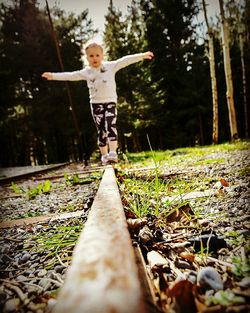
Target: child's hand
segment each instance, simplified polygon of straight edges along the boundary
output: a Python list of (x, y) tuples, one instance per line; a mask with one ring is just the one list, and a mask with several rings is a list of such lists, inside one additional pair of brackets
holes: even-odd
[(44, 72), (41, 76), (46, 79), (48, 80), (52, 80), (53, 79), (52, 74), (53, 73), (48, 72)]
[(144, 59), (148, 59), (151, 60), (154, 56), (153, 52), (149, 51), (147, 51), (146, 53), (145, 51)]

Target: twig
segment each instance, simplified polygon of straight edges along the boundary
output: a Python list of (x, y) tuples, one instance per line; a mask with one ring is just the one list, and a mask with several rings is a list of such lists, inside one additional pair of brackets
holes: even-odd
[(233, 267), (233, 264), (220, 260), (209, 256), (206, 258), (208, 259), (215, 262), (220, 263), (222, 265), (230, 267)]
[[(67, 268), (68, 267), (68, 263), (67, 265), (63, 263), (58, 253), (59, 247), (60, 247), (60, 243), (63, 242), (63, 241), (65, 238), (70, 232), (70, 229), (69, 231), (65, 233), (65, 234), (60, 241), (59, 244), (56, 249), (55, 252), (59, 262), (63, 267)], [(69, 222), (68, 223), (69, 225)]]
[(56, 251), (56, 256), (59, 262), (63, 267), (67, 268), (69, 266), (65, 264), (64, 264), (61, 259), (58, 253)]

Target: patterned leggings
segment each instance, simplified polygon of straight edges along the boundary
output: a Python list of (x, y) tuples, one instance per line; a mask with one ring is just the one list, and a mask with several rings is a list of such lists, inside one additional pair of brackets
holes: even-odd
[(118, 136), (117, 135), (117, 130), (116, 126), (117, 114), (116, 103), (112, 102), (108, 103), (92, 103), (91, 106), (91, 112), (97, 129), (98, 135), (98, 145), (99, 147), (103, 147), (107, 145), (107, 141), (117, 141)]

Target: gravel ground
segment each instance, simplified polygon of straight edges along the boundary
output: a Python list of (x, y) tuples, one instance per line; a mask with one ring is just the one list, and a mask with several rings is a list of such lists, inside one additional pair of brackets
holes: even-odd
[[(120, 184), (124, 205), (133, 242), (141, 247), (147, 266), (148, 274), (151, 280), (158, 309), (164, 312), (182, 313), (195, 312), (250, 312), (249, 236), (250, 232), (249, 215), (249, 197), (250, 191), (249, 172), (250, 150), (216, 152), (183, 161), (183, 153), (173, 154), (173, 164), (161, 162), (160, 167), (161, 180), (168, 182), (166, 191), (159, 194), (163, 203), (170, 203), (173, 207), (178, 204), (180, 208), (167, 216), (162, 211), (157, 217), (153, 214), (155, 210), (155, 199), (151, 201), (150, 214), (139, 220), (128, 210), (128, 203), (135, 198), (136, 192), (125, 194), (126, 188)], [(39, 222), (32, 225), (27, 222), (23, 225), (1, 230), (0, 245), (0, 311), (5, 312), (30, 312), (43, 313), (48, 312), (64, 279), (66, 270), (70, 262), (75, 243), (83, 227), (97, 187), (96, 182), (72, 184), (74, 172), (80, 172), (84, 169), (78, 165), (71, 165), (67, 172), (69, 177), (64, 178), (64, 170), (54, 171), (50, 177), (41, 176), (37, 179), (23, 180), (11, 187), (11, 185), (0, 187), (1, 201), (1, 221), (34, 216), (82, 211), (82, 215), (76, 218)], [(176, 178), (194, 182), (194, 188), (179, 199), (176, 184)], [(48, 179), (51, 183), (50, 191), (39, 193), (33, 197), (29, 192)], [(148, 181), (151, 174), (147, 175), (147, 170), (131, 174), (125, 167), (126, 176)], [(87, 177), (83, 174), (79, 174), (80, 180)], [(118, 181), (125, 178), (118, 173)], [(52, 176), (58, 176), (55, 180)]]
[[(154, 170), (148, 171), (146, 167), (141, 172), (126, 171), (118, 177), (123, 193), (123, 203), (125, 207), (131, 234), (135, 245), (139, 245), (142, 251), (153, 288), (155, 301), (159, 310), (163, 312), (183, 313), (192, 312), (250, 312), (250, 247), (249, 243), (250, 233), (250, 213), (249, 209), (250, 195), (250, 150), (240, 150), (238, 151), (216, 151), (188, 158), (185, 152), (174, 153), (167, 161), (160, 161), (158, 176), (161, 185), (165, 183), (165, 188), (158, 193), (159, 214), (155, 216), (157, 202), (154, 193), (142, 191), (145, 184), (155, 179)], [(144, 201), (149, 205), (148, 211), (138, 219), (136, 215), (131, 214), (131, 207), (139, 209), (145, 206)], [(191, 190), (181, 191), (183, 181), (188, 182), (192, 185)], [(135, 178), (143, 184), (131, 190)], [(125, 181), (132, 177), (132, 182)]]
[[(12, 184), (1, 186), (1, 201), (0, 206), (2, 222), (25, 218), (23, 225), (0, 229), (0, 312), (18, 312), (22, 313), (32, 312), (41, 313), (46, 312), (63, 283), (66, 270), (72, 258), (72, 251), (85, 222), (99, 184), (100, 174), (84, 174), (84, 170), (81, 165), (71, 165), (66, 168), (19, 181)], [(79, 213), (77, 217), (58, 219), (48, 219), (44, 222), (40, 217), (55, 216), (59, 217), (68, 212)], [(37, 192), (39, 184), (44, 186), (45, 181), (50, 181), (50, 186), (48, 191)], [(38, 222), (30, 224), (29, 217), (36, 217)]]

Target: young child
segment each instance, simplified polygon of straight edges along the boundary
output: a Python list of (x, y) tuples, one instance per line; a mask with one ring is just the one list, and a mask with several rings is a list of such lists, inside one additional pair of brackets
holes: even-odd
[(143, 60), (144, 59), (152, 59), (154, 55), (151, 51), (126, 56), (114, 61), (103, 61), (103, 47), (96, 43), (92, 43), (85, 48), (85, 52), (90, 65), (79, 71), (55, 73), (45, 72), (41, 76), (48, 80), (75, 81), (82, 80), (86, 80), (89, 91), (90, 103), (92, 115), (98, 132), (98, 144), (101, 154), (101, 160), (103, 165), (110, 163), (118, 163), (117, 151), (118, 143), (117, 141), (118, 137), (116, 125), (117, 115), (117, 110), (116, 106), (117, 98), (115, 76), (116, 72), (129, 65)]

